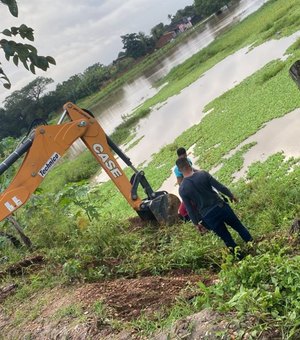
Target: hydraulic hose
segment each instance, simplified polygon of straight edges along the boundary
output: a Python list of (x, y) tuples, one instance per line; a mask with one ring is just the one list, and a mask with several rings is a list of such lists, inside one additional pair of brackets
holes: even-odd
[(30, 136), (32, 137), (28, 137), (21, 145), (17, 147), (15, 151), (8, 156), (0, 165), (0, 175), (1, 175), (14, 163), (26, 152), (28, 151), (31, 146), (33, 142), (34, 136)]

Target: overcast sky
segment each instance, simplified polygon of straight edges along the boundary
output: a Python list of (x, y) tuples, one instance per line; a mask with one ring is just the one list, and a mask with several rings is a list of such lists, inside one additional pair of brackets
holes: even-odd
[[(97, 62), (107, 65), (115, 59), (123, 47), (120, 36), (126, 34), (140, 31), (149, 34), (152, 27), (161, 22), (165, 24), (169, 23), (168, 14), (175, 14), (177, 10), (192, 4), (194, 0), (53, 0), (49, 1), (43, 0), (18, 0), (19, 17), (15, 18), (10, 15), (6, 6), (0, 4), (0, 12), (1, 16), (0, 31), (6, 28), (24, 23), (34, 29), (35, 40), (34, 44), (38, 49), (39, 54), (45, 56), (50, 55), (56, 59), (57, 65), (51, 66), (48, 72), (38, 71), (37, 75), (54, 78), (55, 83), (65, 80), (74, 74), (79, 73), (89, 66)], [(2, 54), (0, 54), (2, 65), (12, 83), (11, 91), (6, 90), (0, 85), (0, 108), (4, 98), (31, 81), (35, 78), (20, 66), (19, 68), (7, 63)]]

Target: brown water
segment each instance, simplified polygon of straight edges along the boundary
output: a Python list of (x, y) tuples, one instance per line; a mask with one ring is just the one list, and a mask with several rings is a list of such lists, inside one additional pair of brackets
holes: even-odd
[(242, 146), (253, 142), (257, 143), (244, 154), (244, 163), (242, 169), (234, 174), (235, 179), (239, 179), (245, 175), (250, 164), (257, 161), (264, 161), (272, 154), (279, 152), (283, 152), (286, 157), (300, 157), (300, 144), (299, 140), (300, 132), (300, 109), (296, 109), (283, 117), (275, 119), (269, 122), (261, 129), (242, 143), (235, 149), (230, 152), (234, 153), (239, 150)]
[[(300, 131), (300, 109), (296, 109), (282, 117), (274, 119), (265, 124), (261, 129), (241, 143), (238, 147), (232, 150), (225, 156), (222, 158), (227, 159), (232, 156), (245, 145), (253, 142), (257, 143), (244, 154), (244, 161), (242, 169), (233, 175), (234, 179), (237, 180), (245, 176), (249, 167), (253, 162), (264, 161), (271, 155), (282, 151), (286, 157), (300, 157), (300, 145), (299, 141)], [(165, 190), (176, 195), (178, 192), (178, 188), (174, 174), (170, 170), (170, 176), (162, 185), (161, 190)], [(198, 161), (194, 156), (192, 146), (187, 152), (194, 165)], [(211, 170), (210, 173), (213, 174), (222, 167), (222, 163), (221, 165)]]
[(205, 106), (215, 98), (224, 93), (274, 59), (281, 58), (286, 50), (295, 40), (299, 33), (286, 38), (267, 42), (249, 51), (247, 48), (242, 49), (226, 58), (209, 70), (200, 78), (195, 82), (181, 91), (181, 93), (168, 99), (164, 106), (160, 104), (159, 109), (154, 109), (148, 117), (140, 121), (139, 127), (136, 138), (144, 137), (129, 153), (133, 161), (138, 164), (151, 159), (151, 154), (158, 151), (161, 147), (174, 141), (174, 139), (184, 131), (195, 124), (199, 123), (204, 115), (203, 110)]
[[(167, 102), (158, 105), (147, 118), (141, 120), (137, 129), (136, 139), (143, 137), (138, 144), (128, 151), (127, 154), (135, 165), (149, 163), (152, 154), (158, 152), (161, 147), (173, 142), (175, 138), (181, 134), (190, 127), (200, 122), (204, 115), (203, 110), (205, 106), (215, 98), (226, 92), (271, 61), (275, 59), (283, 58), (285, 51), (297, 38), (300, 34), (300, 31), (291, 36), (276, 40), (269, 41), (253, 49), (244, 48), (229, 56), (206, 72), (204, 75), (195, 82), (181, 91), (181, 93), (168, 99)], [(103, 173), (97, 180), (104, 181), (106, 177)]]
[(267, 0), (242, 0), (237, 4), (227, 9), (219, 16), (213, 16), (208, 19), (205, 24), (202, 31), (197, 31), (186, 39), (183, 43), (178, 46), (166, 56), (158, 62), (156, 66), (134, 81), (127, 84), (115, 93), (113, 97), (109, 98), (106, 102), (102, 102), (91, 108), (93, 112), (99, 119), (106, 133), (110, 134), (123, 120), (127, 116), (137, 107), (143, 103), (146, 99), (151, 97), (157, 93), (159, 89), (153, 87), (156, 81), (163, 77), (173, 68), (189, 58), (203, 48), (208, 45), (222, 32), (227, 29), (235, 23), (243, 19), (247, 16), (255, 11), (264, 4)]

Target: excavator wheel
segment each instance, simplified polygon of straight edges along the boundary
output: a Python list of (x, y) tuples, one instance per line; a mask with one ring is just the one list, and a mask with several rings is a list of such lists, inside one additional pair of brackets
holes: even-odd
[(149, 206), (149, 208), (153, 215), (155, 219), (161, 225), (166, 225), (170, 226), (175, 224), (179, 221), (178, 210), (180, 204), (180, 200), (179, 199), (176, 195), (167, 193), (165, 193), (161, 195), (152, 200)]

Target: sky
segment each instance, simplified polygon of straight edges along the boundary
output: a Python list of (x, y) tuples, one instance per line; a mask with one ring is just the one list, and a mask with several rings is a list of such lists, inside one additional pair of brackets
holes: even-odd
[[(43, 0), (18, 0), (19, 17), (15, 18), (10, 15), (6, 6), (0, 4), (0, 13), (1, 17), (0, 30), (14, 26), (18, 26), (23, 23), (34, 29), (35, 40), (32, 44), (38, 49), (39, 54), (45, 56), (50, 55), (56, 59), (57, 66), (51, 65), (47, 72), (37, 70), (37, 76), (51, 77), (55, 84), (66, 80), (72, 75), (83, 72), (86, 68), (97, 62), (107, 65), (116, 59), (123, 46), (120, 36), (129, 33), (143, 32), (149, 34), (152, 27), (161, 22), (169, 24), (168, 14), (175, 14), (177, 10), (192, 4), (194, 0), (53, 0), (49, 1)], [(3, 100), (14, 91), (20, 89), (34, 79), (34, 75), (27, 71), (21, 66), (17, 67), (11, 63), (7, 63), (3, 54), (0, 54), (2, 66), (12, 83), (11, 89), (7, 90), (0, 85), (0, 107), (3, 107)]]

